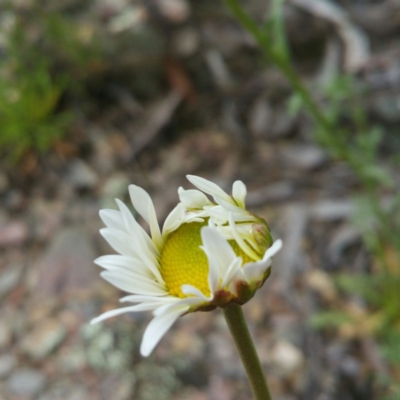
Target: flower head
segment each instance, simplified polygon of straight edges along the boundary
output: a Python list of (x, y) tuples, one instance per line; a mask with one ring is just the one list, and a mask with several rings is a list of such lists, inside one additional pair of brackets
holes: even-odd
[(130, 306), (109, 311), (92, 320), (92, 324), (126, 312), (153, 310), (154, 317), (145, 331), (141, 347), (142, 356), (148, 356), (165, 333), (179, 317), (186, 313), (223, 307), (231, 303), (244, 304), (256, 293), (270, 274), (271, 259), (280, 249), (282, 244), (280, 240), (273, 242), (268, 226), (264, 220), (247, 211), (245, 206), (246, 186), (239, 180), (233, 184), (231, 196), (215, 184), (205, 179), (189, 175), (188, 180), (200, 190), (178, 188), (180, 201), (167, 217), (161, 230), (158, 224), (154, 205), (146, 191), (135, 185), (129, 185), (130, 198), (136, 211), (150, 226), (150, 237), (139, 224), (124, 203), (116, 199), (119, 210), (100, 210), (100, 216), (107, 227), (99, 232), (119, 254), (100, 257), (94, 261), (106, 270), (100, 274), (103, 278), (129, 294), (119, 300), (135, 304)]

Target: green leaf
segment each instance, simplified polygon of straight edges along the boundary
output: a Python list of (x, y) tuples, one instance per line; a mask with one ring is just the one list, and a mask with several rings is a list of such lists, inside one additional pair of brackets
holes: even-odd
[(315, 315), (311, 317), (310, 322), (311, 326), (317, 329), (320, 329), (330, 327), (340, 327), (344, 323), (351, 322), (351, 318), (344, 313), (333, 311), (325, 311), (327, 312), (322, 312)]

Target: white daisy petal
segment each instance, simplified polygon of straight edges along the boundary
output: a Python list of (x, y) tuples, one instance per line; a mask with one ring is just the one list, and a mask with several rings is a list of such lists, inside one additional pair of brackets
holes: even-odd
[(131, 244), (132, 238), (126, 233), (109, 228), (105, 228), (100, 230), (101, 235), (104, 237), (114, 250), (123, 255), (129, 256), (137, 258), (137, 254)]
[(105, 228), (99, 231), (102, 235), (117, 252), (125, 256), (129, 256), (137, 259), (141, 259), (147, 267), (154, 275), (159, 282), (164, 282), (160, 272), (158, 268), (158, 263), (154, 256), (142, 248), (138, 248), (134, 238), (130, 235), (126, 233), (109, 228)]
[(148, 206), (148, 210), (150, 222), (149, 222), (152, 239), (159, 251), (162, 249), (163, 243), (161, 232), (157, 219), (153, 203), (149, 203)]
[[(250, 240), (255, 240), (251, 233), (251, 225), (247, 224), (236, 224), (237, 231), (239, 232), (240, 236), (249, 241)], [(229, 225), (225, 226), (219, 226), (217, 227), (218, 231), (226, 240), (230, 240), (234, 239), (231, 227)], [(248, 230), (247, 226), (250, 226), (250, 233)]]
[(171, 212), (166, 219), (163, 226), (162, 234), (164, 238), (170, 233), (176, 230), (183, 222), (185, 218), (185, 207), (183, 204), (179, 203)]
[(99, 231), (103, 236), (116, 251), (123, 255), (130, 256), (136, 258), (141, 259), (147, 267), (154, 275), (159, 282), (163, 282), (163, 279), (159, 270), (158, 269), (158, 262), (154, 256), (149, 250), (146, 252), (145, 246), (139, 247), (132, 236), (126, 233), (109, 228), (105, 228)]
[(102, 209), (104, 210), (100, 210), (99, 214), (102, 220), (107, 227), (126, 232), (126, 229), (120, 212), (116, 210), (108, 209)]
[(138, 276), (134, 277), (117, 272), (111, 271), (103, 271), (100, 275), (106, 280), (118, 288), (129, 293), (147, 295), (162, 296), (167, 294), (167, 291), (164, 286), (154, 281), (146, 280)]
[(230, 285), (231, 282), (234, 278), (239, 270), (241, 269), (242, 265), (242, 258), (240, 257), (236, 257), (229, 266), (223, 279), (221, 284), (221, 288), (224, 288)]
[(130, 234), (131, 239), (131, 245), (140, 258), (152, 272), (160, 282), (164, 282), (163, 281), (162, 277), (157, 267), (158, 263), (157, 258), (159, 255), (159, 251), (143, 229), (137, 222), (125, 204), (124, 204), (117, 199), (117, 203), (120, 209), (127, 230)]
[(182, 306), (169, 310), (167, 313), (153, 319), (149, 324), (144, 333), (143, 339), (141, 345), (140, 351), (142, 355), (146, 357), (149, 356), (155, 347), (164, 335), (170, 328), (175, 321), (182, 315), (189, 310), (189, 306)]
[(263, 259), (259, 261), (252, 263), (248, 263), (243, 266), (243, 272), (246, 278), (247, 282), (250, 282), (257, 279), (261, 277), (270, 266), (272, 261), (272, 257), (280, 250), (282, 246), (282, 241), (277, 239), (273, 244), (265, 253)]
[(138, 265), (142, 265), (141, 261), (137, 258), (128, 256), (124, 256), (117, 254), (110, 254), (112, 255), (107, 255), (101, 256), (94, 260), (94, 263), (106, 269), (110, 269), (108, 268), (113, 265), (121, 267), (124, 267), (129, 270), (131, 269), (131, 265), (135, 265), (135, 263), (141, 263)]
[(257, 218), (250, 214), (239, 214), (235, 213), (234, 215), (233, 213), (233, 220), (236, 222), (256, 222), (257, 220)]
[[(168, 313), (171, 308), (175, 308), (188, 305), (189, 306), (198, 305), (202, 303), (204, 303), (204, 294), (203, 297), (191, 297), (180, 299), (175, 298), (177, 301), (174, 303), (164, 304), (159, 307), (153, 311), (153, 316), (158, 317), (166, 313)], [(192, 285), (187, 285), (190, 286)]]
[(208, 226), (212, 228), (216, 228), (216, 226), (213, 220), (210, 218), (208, 222)]
[(219, 204), (226, 210), (229, 212), (235, 213), (235, 214), (248, 216), (250, 215), (247, 210), (244, 209), (240, 207), (235, 204), (233, 204), (218, 196), (215, 196), (215, 199), (217, 202)]
[[(260, 248), (253, 235), (249, 233), (245, 232), (240, 232), (241, 237), (242, 235), (242, 237), (251, 248), (256, 252), (257, 252), (261, 249)], [(237, 225), (238, 229), (240, 231), (240, 225)]]
[(218, 197), (223, 199), (227, 202), (233, 204), (234, 204), (234, 202), (232, 198), (216, 184), (203, 178), (197, 176), (191, 175), (186, 175), (187, 179), (195, 186), (202, 191), (214, 197), (214, 199), (217, 195)]
[[(179, 301), (179, 305), (190, 305), (188, 306), (198, 305), (204, 302), (203, 299), (203, 297), (198, 297), (194, 296), (196, 297), (190, 297), (182, 299)], [(207, 302), (208, 301), (212, 300), (213, 296), (214, 295), (209, 295), (211, 296), (207, 298)]]
[(245, 277), (247, 282), (252, 282), (252, 281), (260, 279), (266, 270), (270, 267), (271, 262), (271, 258), (267, 260), (251, 263), (247, 263), (243, 268), (243, 273)]
[(179, 298), (172, 296), (167, 295), (163, 296), (158, 296), (138, 295), (129, 295), (120, 299), (119, 301), (123, 303), (126, 302), (131, 302), (135, 303), (144, 302), (160, 302), (160, 305), (167, 303), (175, 303), (180, 300)]
[(229, 244), (218, 231), (218, 229), (207, 226), (201, 229), (201, 236), (203, 245), (210, 262), (215, 262), (220, 277), (224, 276), (229, 266), (235, 258), (236, 256), (232, 248)]
[(115, 275), (115, 276), (128, 277), (138, 282), (142, 282), (144, 284), (146, 283), (152, 285), (152, 283), (156, 283), (160, 287), (165, 287), (165, 286), (164, 282), (158, 282), (155, 278), (150, 272), (149, 276), (147, 275), (142, 273), (142, 271), (135, 271), (129, 270), (119, 267), (114, 266), (114, 267), (106, 269), (109, 272)]
[(157, 306), (153, 303), (143, 303), (137, 305), (125, 307), (108, 311), (95, 318), (90, 321), (90, 324), (95, 324), (109, 318), (122, 314), (129, 312), (132, 312), (147, 311), (155, 309)]
[(210, 201), (205, 194), (198, 190), (191, 189), (186, 191), (184, 188), (180, 187), (178, 190), (179, 198), (181, 202), (186, 208), (193, 209), (202, 209), (204, 206), (212, 204)]
[(148, 249), (147, 254), (151, 259), (153, 255), (158, 257), (159, 252), (149, 236), (136, 220), (128, 208), (124, 203), (117, 199), (116, 200), (117, 204), (120, 210), (120, 215), (121, 215), (126, 228), (126, 231), (131, 234), (134, 238), (138, 248)]
[[(210, 207), (206, 206), (204, 210), (207, 215), (218, 225), (225, 225), (228, 221), (229, 213), (233, 213), (233, 220), (236, 222), (253, 222), (257, 221), (256, 217), (255, 217), (244, 210), (236, 206), (232, 205), (229, 206), (229, 210), (221, 205)], [(226, 202), (223, 203), (226, 204)]]
[(187, 284), (181, 286), (182, 293), (189, 295), (195, 296), (196, 299), (197, 297), (197, 302), (200, 298), (203, 301), (208, 301), (212, 300), (213, 296), (213, 293), (208, 297), (202, 292), (194, 286)]
[(154, 276), (144, 263), (140, 260), (132, 257), (119, 255), (106, 255), (98, 258), (93, 262), (105, 269), (110, 270), (116, 269), (116, 268), (134, 272), (140, 274), (149, 278), (154, 278)]
[(152, 201), (149, 195), (145, 190), (138, 186), (131, 184), (129, 187), (129, 192), (132, 203), (135, 209), (144, 220), (150, 225), (150, 221), (148, 213), (148, 204), (153, 202)]
[(150, 227), (152, 238), (159, 250), (162, 244), (161, 233), (157, 220), (155, 208), (150, 196), (145, 190), (135, 185), (129, 185), (129, 191), (131, 199), (133, 205), (136, 210), (149, 225)]
[(183, 224), (184, 223), (198, 222), (203, 223), (204, 221), (204, 219), (193, 215), (190, 215), (190, 213), (185, 213)]
[(282, 240), (279, 239), (275, 241), (270, 248), (268, 248), (263, 257), (263, 260), (265, 260), (269, 258), (272, 258), (275, 254), (279, 252), (282, 247), (283, 243)]
[(238, 180), (233, 183), (232, 194), (233, 197), (239, 207), (244, 208), (245, 208), (245, 199), (247, 194), (247, 190), (246, 186), (243, 182)]
[(216, 261), (211, 261), (209, 260), (213, 258), (208, 255), (207, 254), (207, 250), (204, 249), (204, 245), (200, 247), (206, 252), (207, 257), (209, 261), (209, 265), (208, 282), (209, 288), (212, 295), (218, 290), (219, 279), (220, 279), (218, 272), (218, 268), (215, 262)]
[(232, 214), (230, 214), (229, 219), (229, 225), (231, 228), (234, 238), (242, 250), (251, 258), (255, 260), (259, 258), (258, 256), (252, 249), (244, 240), (240, 235), (235, 224), (233, 220)]

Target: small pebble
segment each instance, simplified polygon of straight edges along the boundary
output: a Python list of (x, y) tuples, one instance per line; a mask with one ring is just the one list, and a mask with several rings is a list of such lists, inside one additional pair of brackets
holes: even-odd
[(5, 319), (7, 317), (1, 317), (2, 322), (0, 325), (0, 349), (7, 347), (10, 343), (12, 338), (12, 330), (10, 325), (10, 321)]
[(44, 375), (39, 371), (32, 369), (28, 368), (25, 368), (14, 371), (7, 381), (7, 389), (12, 393), (18, 396), (34, 396), (44, 389), (46, 383), (46, 379)]
[(74, 160), (70, 165), (66, 177), (67, 181), (77, 190), (88, 189), (93, 189), (97, 184), (98, 180), (98, 176), (90, 166), (84, 162), (80, 160)]
[(36, 329), (25, 337), (21, 345), (21, 349), (32, 358), (36, 360), (42, 359), (46, 357), (60, 345), (66, 336), (66, 329), (56, 320), (50, 320), (40, 323)]
[(296, 370), (302, 366), (304, 360), (302, 352), (295, 346), (289, 342), (285, 341), (279, 341), (275, 346), (272, 352), (272, 356), (274, 363), (284, 371), (288, 373)]
[(20, 280), (23, 266), (19, 264), (10, 264), (5, 271), (0, 274), (0, 299), (7, 295), (10, 292), (17, 286)]
[(294, 167), (300, 169), (304, 171), (308, 171), (313, 170), (320, 167), (325, 164), (328, 159), (327, 154), (322, 150), (318, 147), (313, 145), (297, 145), (295, 146), (289, 146), (285, 150), (283, 155), (287, 162)]
[(22, 221), (11, 221), (4, 225), (0, 226), (0, 246), (6, 247), (13, 246), (18, 246), (24, 243), (27, 239), (29, 235), (29, 231), (28, 227), (26, 223)]
[(1, 379), (7, 376), (12, 370), (16, 365), (16, 358), (10, 354), (0, 355), (0, 379)]

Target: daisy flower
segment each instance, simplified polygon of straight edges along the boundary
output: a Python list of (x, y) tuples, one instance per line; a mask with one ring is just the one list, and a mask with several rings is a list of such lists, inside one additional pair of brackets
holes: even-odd
[(243, 304), (250, 300), (269, 275), (272, 257), (280, 250), (282, 243), (279, 239), (273, 243), (268, 226), (264, 220), (246, 210), (245, 199), (247, 192), (246, 187), (242, 181), (234, 182), (231, 196), (212, 182), (200, 177), (188, 175), (188, 180), (200, 190), (179, 188), (178, 192), (180, 201), (168, 216), (160, 230), (152, 200), (146, 191), (135, 185), (129, 185), (130, 196), (134, 209), (150, 226), (150, 235), (143, 229), (123, 202), (116, 200), (119, 210), (100, 210), (100, 216), (107, 227), (99, 231), (118, 254), (102, 256), (94, 262), (105, 269), (100, 276), (129, 295), (119, 299), (123, 303), (133, 303), (133, 305), (109, 311), (90, 321), (95, 323), (126, 312), (153, 311), (154, 317), (145, 330), (140, 350), (143, 356), (148, 356), (166, 332), (179, 317), (190, 312), (210, 310), (232, 304)]

